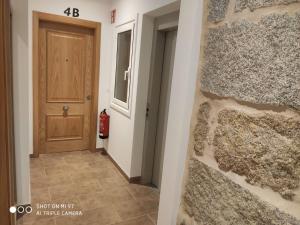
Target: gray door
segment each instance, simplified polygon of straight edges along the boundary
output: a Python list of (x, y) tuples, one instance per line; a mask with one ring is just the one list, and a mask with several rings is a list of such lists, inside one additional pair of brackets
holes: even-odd
[(158, 118), (157, 129), (155, 143), (155, 152), (154, 159), (153, 172), (152, 183), (160, 189), (162, 176), (164, 153), (165, 141), (167, 125), (168, 117), (169, 105), (171, 86), (173, 70), (175, 51), (176, 46), (177, 30), (176, 30), (166, 32), (164, 54), (162, 73), (160, 91)]

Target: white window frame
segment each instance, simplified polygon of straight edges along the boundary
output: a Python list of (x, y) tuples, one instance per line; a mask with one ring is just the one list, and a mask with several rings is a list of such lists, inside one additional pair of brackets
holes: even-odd
[[(136, 20), (132, 20), (125, 23), (119, 25), (115, 27), (114, 38), (114, 52), (113, 59), (112, 80), (112, 89), (111, 105), (110, 103), (111, 108), (112, 108), (128, 117), (130, 117), (131, 113), (131, 109), (132, 93), (133, 85), (134, 67), (135, 47), (136, 33), (135, 28), (136, 30)], [(127, 100), (128, 101), (124, 102), (116, 98), (115, 97), (115, 82), (116, 74), (117, 62), (118, 40), (118, 34), (124, 32), (128, 31), (131, 30), (131, 45), (129, 62), (129, 66), (127, 71), (125, 71), (124, 76), (127, 76), (128, 81), (127, 92)]]

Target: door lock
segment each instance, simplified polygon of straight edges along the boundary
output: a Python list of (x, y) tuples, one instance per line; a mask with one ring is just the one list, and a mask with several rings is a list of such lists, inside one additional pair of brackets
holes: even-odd
[(68, 114), (69, 106), (65, 105), (63, 107), (63, 115), (65, 118)]

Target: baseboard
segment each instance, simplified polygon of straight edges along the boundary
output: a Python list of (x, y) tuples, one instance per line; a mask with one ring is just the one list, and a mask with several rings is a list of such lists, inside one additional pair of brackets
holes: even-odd
[[(32, 158), (39, 158), (39, 154), (29, 154), (29, 157)], [(94, 152), (106, 150), (103, 148), (96, 148), (96, 150), (94, 151), (89, 150), (89, 151)], [(74, 150), (72, 151), (64, 151), (66, 152), (70, 152), (83, 151), (87, 151), (85, 150)], [(55, 153), (47, 153), (50, 154), (57, 154)]]
[(135, 176), (137, 177), (133, 177), (129, 178), (129, 183), (136, 184), (142, 184), (141, 181), (141, 176)]
[(98, 148), (97, 147), (96, 152), (101, 152), (102, 155), (108, 155), (106, 150), (104, 149), (106, 148)]
[(133, 177), (128, 177), (127, 175), (121, 168), (117, 163), (109, 154), (106, 150), (105, 148), (100, 148), (96, 150), (101, 151), (102, 156), (103, 155), (106, 155), (118, 170), (122, 175), (129, 183), (140, 184), (141, 182), (141, 176)]

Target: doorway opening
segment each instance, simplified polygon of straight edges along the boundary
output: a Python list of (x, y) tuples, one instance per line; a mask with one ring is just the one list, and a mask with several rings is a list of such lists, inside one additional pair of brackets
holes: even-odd
[(142, 173), (142, 181), (143, 183), (152, 185), (160, 190), (161, 185), (164, 155), (165, 141), (169, 109), (169, 105), (173, 70), (174, 60), (176, 45), (179, 12), (177, 11), (156, 18), (154, 22), (154, 29), (151, 61), (151, 65), (149, 81), (147, 103), (147, 111), (145, 125), (144, 147)]

